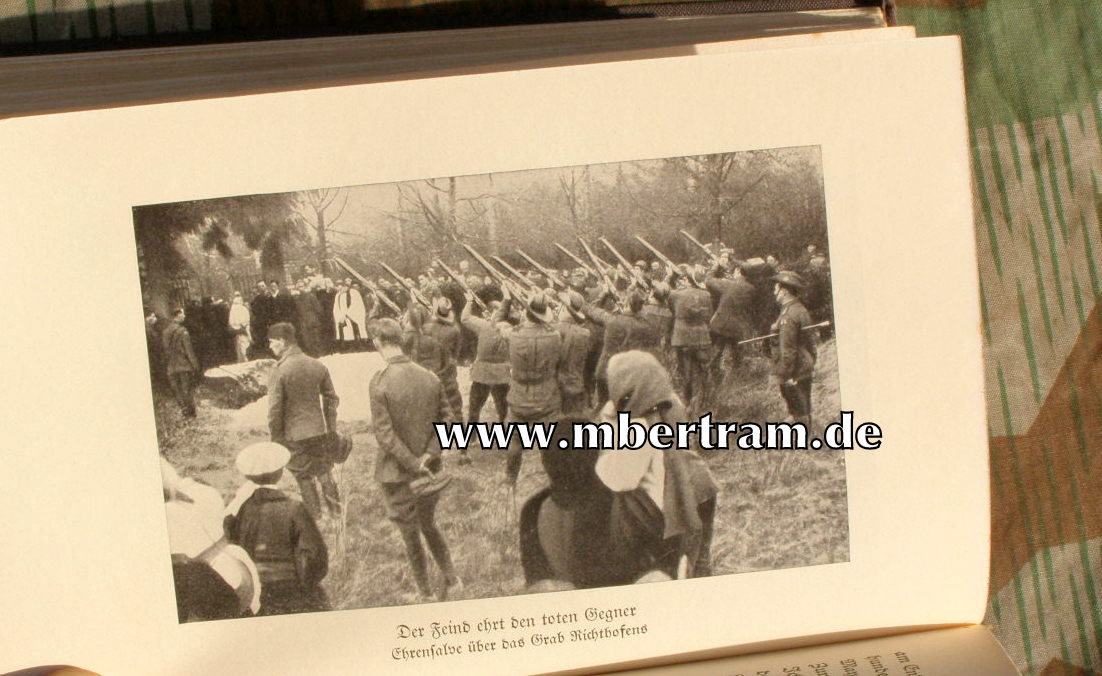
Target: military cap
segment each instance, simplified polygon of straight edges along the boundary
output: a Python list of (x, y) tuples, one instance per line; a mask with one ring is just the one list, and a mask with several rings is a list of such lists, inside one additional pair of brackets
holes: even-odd
[(235, 465), (240, 473), (246, 476), (258, 476), (273, 473), (283, 469), (286, 465), (290, 458), (290, 452), (283, 446), (274, 442), (258, 442), (247, 447), (238, 454)]
[(803, 291), (805, 287), (802, 279), (796, 272), (790, 271), (782, 271), (770, 278), (775, 282), (798, 292)]

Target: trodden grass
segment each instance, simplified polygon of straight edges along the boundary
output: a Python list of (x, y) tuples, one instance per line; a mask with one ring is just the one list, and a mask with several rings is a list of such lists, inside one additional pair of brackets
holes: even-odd
[[(837, 451), (716, 451), (704, 454), (720, 490), (713, 549), (715, 575), (847, 561), (849, 547), (844, 457)], [(320, 525), (330, 549), (331, 569), (323, 584), (335, 609), (347, 609), (397, 605), (411, 601), (414, 587), (397, 530), (385, 517), (379, 488), (372, 476), (377, 445), (368, 424), (342, 425), (342, 431), (353, 435), (354, 449), (348, 461), (334, 470), (346, 508), (343, 520), (323, 519)], [(473, 465), (449, 464), (455, 479), (442, 496), (436, 515), (466, 588), (454, 598), (484, 598), (524, 592), (518, 549), (516, 515), (503, 482), (504, 456), (500, 451), (473, 450)], [(181, 473), (218, 488), (228, 500), (242, 480), (232, 465), (237, 452), (247, 444), (267, 439), (264, 433), (229, 430), (229, 412), (201, 403), (197, 420), (182, 420), (170, 400), (158, 401), (156, 405), (160, 450)], [(779, 393), (767, 384), (769, 361), (753, 354), (717, 388), (713, 419), (720, 421), (781, 421), (787, 413)], [(834, 342), (821, 346), (813, 393), (816, 426), (821, 426), (838, 416), (838, 384)], [(517, 493), (518, 505), (546, 483), (537, 455), (526, 454)], [(297, 493), (294, 480), (285, 475), (283, 484), (290, 493)]]

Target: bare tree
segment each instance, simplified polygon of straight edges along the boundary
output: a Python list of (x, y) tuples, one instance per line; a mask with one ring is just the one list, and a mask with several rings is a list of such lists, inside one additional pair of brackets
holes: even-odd
[[(296, 194), (295, 212), (311, 230), (315, 239), (315, 254), (319, 270), (326, 271), (328, 266), (329, 254), (328, 233), (332, 226), (342, 217), (349, 200), (349, 192), (343, 188), (327, 188), (302, 191)], [(329, 210), (336, 204), (337, 208), (335, 215)]]

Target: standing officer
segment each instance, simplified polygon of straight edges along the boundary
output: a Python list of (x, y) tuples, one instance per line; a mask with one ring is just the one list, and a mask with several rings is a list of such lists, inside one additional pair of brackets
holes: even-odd
[(191, 339), (184, 325), (186, 318), (183, 308), (178, 308), (173, 312), (172, 321), (165, 329), (162, 336), (168, 379), (173, 392), (184, 416), (192, 418), (196, 416), (194, 396), (194, 384), (200, 366), (193, 349)]
[(383, 319), (376, 324), (375, 341), (379, 352), (388, 365), (375, 374), (368, 386), (374, 433), (378, 442), (378, 454), (375, 466), (375, 479), (381, 484), (387, 517), (399, 528), (413, 573), (419, 601), (432, 601), (427, 565), (421, 541), (423, 537), (444, 578), (445, 591), (461, 589), (461, 583), (455, 572), (448, 547), (433, 518), (441, 490), (415, 492), (411, 485), (414, 480), (437, 473), (442, 465), (441, 450), (434, 433), (433, 422), (449, 423), (454, 419), (439, 377), (412, 361), (402, 350), (403, 331), (395, 320)]
[(817, 338), (814, 331), (804, 330), (813, 323), (810, 315), (798, 296), (804, 289), (804, 282), (796, 272), (782, 271), (773, 277), (775, 298), (782, 310), (772, 329), (777, 333), (777, 346), (771, 380), (779, 389), (787, 405), (790, 418), (811, 428), (811, 388), (817, 349)]
[(294, 326), (281, 321), (268, 329), (269, 344), (279, 359), (270, 376), (268, 389), (269, 403), (269, 427), (271, 440), (286, 447), (292, 453), (287, 467), (297, 480), (304, 504), (314, 519), (321, 517), (321, 502), (315, 480), (320, 484), (330, 516), (339, 517), (342, 510), (337, 486), (332, 476), (334, 444), (340, 443), (336, 433), (338, 399), (328, 369), (321, 362), (304, 354), (298, 346)]

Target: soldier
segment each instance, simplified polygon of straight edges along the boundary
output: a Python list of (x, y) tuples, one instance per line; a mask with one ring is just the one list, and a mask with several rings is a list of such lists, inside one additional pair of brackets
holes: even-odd
[[(562, 405), (557, 376), (562, 359), (562, 336), (550, 325), (552, 318), (546, 295), (534, 292), (526, 305), (524, 321), (509, 334), (510, 387), (507, 399), (509, 406), (507, 423), (545, 423), (555, 421), (559, 416)], [(521, 449), (511, 447), (507, 454), (506, 481), (514, 492), (522, 461)]]
[(444, 590), (442, 597), (463, 587), (455, 572), (448, 547), (434, 520), (440, 489), (417, 493), (410, 484), (420, 477), (431, 477), (442, 469), (441, 451), (434, 434), (433, 422), (451, 422), (452, 413), (439, 378), (428, 370), (414, 363), (402, 351), (403, 331), (394, 320), (383, 319), (376, 322), (375, 345), (388, 365), (373, 376), (369, 386), (369, 394), (374, 433), (378, 441), (378, 454), (375, 465), (375, 480), (381, 484), (387, 516), (399, 529), (413, 573), (417, 591), (416, 602), (433, 601), (426, 560), (421, 542), (422, 535), (443, 576)]
[(591, 344), (590, 331), (584, 325), (586, 318), (583, 313), (584, 302), (581, 295), (575, 291), (565, 291), (558, 313), (555, 328), (563, 338), (562, 346), (563, 356), (558, 375), (558, 380), (562, 401), (562, 411), (564, 416), (577, 416), (584, 417), (589, 408), (589, 398), (585, 384), (585, 367)]
[(658, 344), (663, 354), (659, 356), (660, 361), (664, 360), (665, 352), (668, 347), (673, 324), (673, 316), (668, 303), (671, 290), (669, 284), (663, 280), (654, 280), (641, 314), (641, 315), (650, 325), (659, 342)]
[(199, 369), (199, 363), (194, 352), (190, 336), (184, 325), (187, 316), (182, 308), (177, 308), (173, 313), (171, 322), (164, 330), (162, 337), (168, 379), (174, 395), (185, 417), (194, 418), (196, 414), (194, 395), (194, 385)]
[(652, 324), (641, 315), (644, 304), (643, 296), (638, 291), (629, 291), (624, 301), (624, 307), (617, 313), (608, 312), (592, 305), (585, 306), (584, 313), (596, 322), (604, 326), (604, 336), (603, 347), (596, 368), (597, 389), (599, 402), (607, 401), (609, 394), (607, 378), (607, 369), (609, 360), (613, 355), (630, 350), (644, 350), (656, 353), (660, 340), (658, 334), (654, 332)]
[[(507, 396), (510, 382), (508, 336), (513, 327), (504, 319), (508, 314), (508, 307), (497, 301), (492, 301), (488, 304), (489, 318), (473, 317), (470, 312), (474, 303), (472, 295), (460, 316), (461, 325), (475, 334), (477, 338), (475, 358), (470, 371), (471, 383), (467, 421), (471, 423), (479, 423), (481, 410), (488, 398), (492, 395), (499, 421), (504, 421), (507, 414)], [(466, 453), (462, 453), (460, 464), (465, 464)]]
[(773, 277), (775, 297), (782, 310), (772, 329), (777, 333), (776, 359), (771, 378), (772, 383), (778, 386), (787, 406), (790, 420), (803, 423), (811, 430), (811, 388), (817, 349), (817, 338), (814, 331), (803, 330), (812, 324), (811, 317), (798, 296), (804, 289), (803, 281), (796, 272), (782, 271)]
[(339, 517), (342, 511), (338, 490), (332, 475), (334, 445), (338, 442), (336, 432), (338, 399), (328, 369), (321, 362), (304, 354), (298, 346), (294, 326), (282, 322), (271, 326), (268, 333), (270, 346), (279, 358), (270, 376), (268, 389), (269, 403), (268, 421), (271, 440), (286, 447), (292, 453), (287, 466), (298, 483), (303, 501), (314, 519), (321, 517), (321, 502), (315, 480), (320, 484), (328, 512), (333, 517)]
[(711, 295), (702, 287), (703, 276), (696, 268), (682, 270), (678, 289), (670, 293), (669, 303), (673, 316), (673, 326), (670, 345), (674, 348), (681, 377), (683, 399), (694, 414), (704, 410), (708, 403), (707, 380), (707, 367), (711, 340), (707, 324), (712, 315)]
[[(716, 307), (709, 324), (713, 353), (709, 371), (717, 374), (721, 372), (725, 353), (731, 353), (732, 367), (736, 367), (742, 362), (738, 342), (751, 336), (754, 330), (751, 314), (755, 291), (754, 287), (742, 274), (741, 270), (737, 267), (730, 278), (724, 278), (722, 264), (716, 264), (705, 282), (706, 288), (712, 295)], [(721, 377), (717, 382), (723, 382)]]
[(291, 456), (287, 449), (275, 442), (261, 442), (245, 448), (236, 458), (236, 467), (247, 479), (226, 508), (224, 530), (228, 540), (242, 547), (255, 563), (261, 583), (259, 615), (271, 615), (328, 610), (329, 602), (319, 584), (328, 572), (328, 551), (314, 519), (300, 502), (289, 497), (276, 487)]
[(452, 317), (452, 303), (445, 296), (438, 296), (434, 302), (434, 315), (423, 324), (422, 335), (435, 340), (440, 345), (439, 358), (432, 370), (440, 379), (451, 408), (457, 415), (461, 415), (463, 403), (457, 380), (457, 365), (460, 337), (460, 331)]

